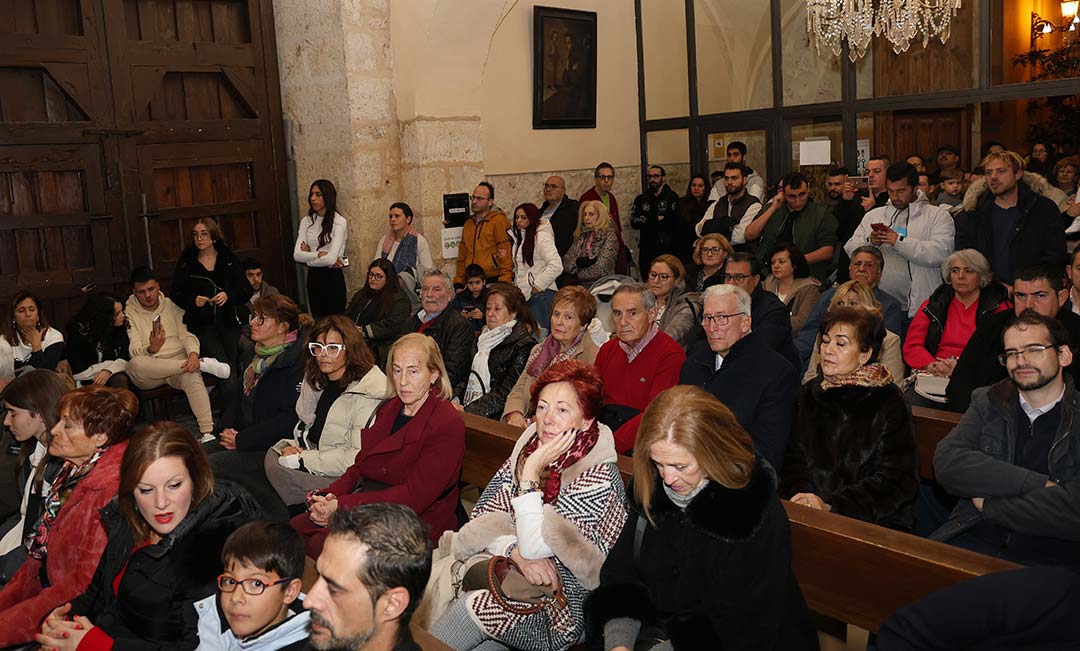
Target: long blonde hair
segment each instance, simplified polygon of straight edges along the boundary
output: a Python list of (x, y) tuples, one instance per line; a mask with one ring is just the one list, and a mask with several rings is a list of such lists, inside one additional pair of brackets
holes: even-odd
[(583, 201), (579, 207), (579, 213), (577, 225), (574, 233), (575, 237), (579, 237), (584, 230), (584, 212), (587, 207), (593, 207), (597, 213), (597, 222), (592, 230), (598, 232), (604, 231), (609, 228), (611, 222), (610, 213), (607, 207), (599, 200)]

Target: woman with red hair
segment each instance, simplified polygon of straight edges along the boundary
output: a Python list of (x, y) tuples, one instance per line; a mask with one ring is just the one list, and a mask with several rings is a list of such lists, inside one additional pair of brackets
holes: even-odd
[(546, 332), (550, 326), (550, 314), (553, 297), (557, 288), (555, 280), (563, 271), (562, 261), (555, 244), (554, 234), (549, 222), (541, 220), (540, 210), (533, 203), (523, 203), (515, 208), (511, 235), (513, 243), (514, 271), (514, 283), (523, 293), (534, 321)]
[[(508, 460), (502, 465), (477, 502), (470, 521), (452, 536), (452, 550), (464, 570), (495, 555), (508, 556), (531, 586), (560, 590), (566, 598), (566, 607), (518, 615), (506, 609), (489, 589), (461, 590), (431, 628), (433, 634), (457, 650), (480, 648), (490, 641), (525, 650), (567, 649), (579, 639), (584, 627), (583, 606), (588, 593), (599, 585), (599, 572), (626, 519), (625, 496), (616, 461), (617, 456), (611, 431), (596, 419), (603, 402), (603, 383), (593, 367), (573, 359), (552, 365), (537, 378), (530, 392), (536, 420), (522, 434)], [(511, 602), (522, 608), (531, 604)]]

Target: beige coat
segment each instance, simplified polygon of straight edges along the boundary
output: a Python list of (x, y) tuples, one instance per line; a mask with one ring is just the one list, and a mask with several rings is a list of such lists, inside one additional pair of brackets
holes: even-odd
[[(166, 359), (184, 357), (192, 353), (200, 354), (200, 343), (196, 336), (190, 333), (183, 321), (184, 311), (161, 292), (158, 307), (154, 310), (148, 310), (142, 306), (133, 294), (126, 301), (126, 313), (129, 324), (129, 352), (132, 357), (149, 355), (153, 357)], [(154, 319), (160, 316), (166, 335), (165, 342), (157, 352), (151, 355), (147, 351)]]
[[(894, 384), (903, 388), (904, 372), (904, 364), (902, 358), (900, 337), (887, 329), (878, 361), (890, 370)], [(803, 385), (814, 378), (819, 374), (819, 355), (820, 335), (817, 336), (807, 370), (802, 380)]]
[[(802, 329), (806, 322), (821, 294), (821, 284), (817, 279), (811, 277), (794, 279), (791, 290), (783, 301), (789, 309), (793, 335), (794, 337)], [(777, 296), (779, 282), (770, 274), (763, 281), (764, 289)]]
[[(504, 417), (513, 412), (519, 412), (527, 417), (531, 414), (531, 388), (536, 378), (529, 375), (527, 371), (528, 363), (506, 399), (502, 416)], [(590, 364), (594, 364), (599, 348), (593, 340), (589, 332), (585, 332), (582, 342), (573, 358), (573, 359)], [(536, 357), (543, 342), (535, 345), (530, 353), (529, 364)]]

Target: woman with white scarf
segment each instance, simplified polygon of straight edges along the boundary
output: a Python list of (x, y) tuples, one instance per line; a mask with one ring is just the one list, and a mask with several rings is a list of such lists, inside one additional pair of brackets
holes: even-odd
[(508, 283), (496, 283), (489, 286), (485, 314), (486, 324), (477, 341), (477, 348), (467, 380), (456, 387), (454, 393), (466, 412), (498, 420), (501, 416), (506, 399), (524, 369), (536, 340), (537, 327), (530, 314), (523, 294), (519, 288)]

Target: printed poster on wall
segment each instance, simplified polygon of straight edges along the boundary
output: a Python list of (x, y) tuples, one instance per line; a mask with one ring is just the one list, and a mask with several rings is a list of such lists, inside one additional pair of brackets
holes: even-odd
[(454, 227), (452, 228), (446, 228), (442, 229), (442, 257), (446, 259), (458, 258), (458, 249), (463, 231), (463, 227)]

